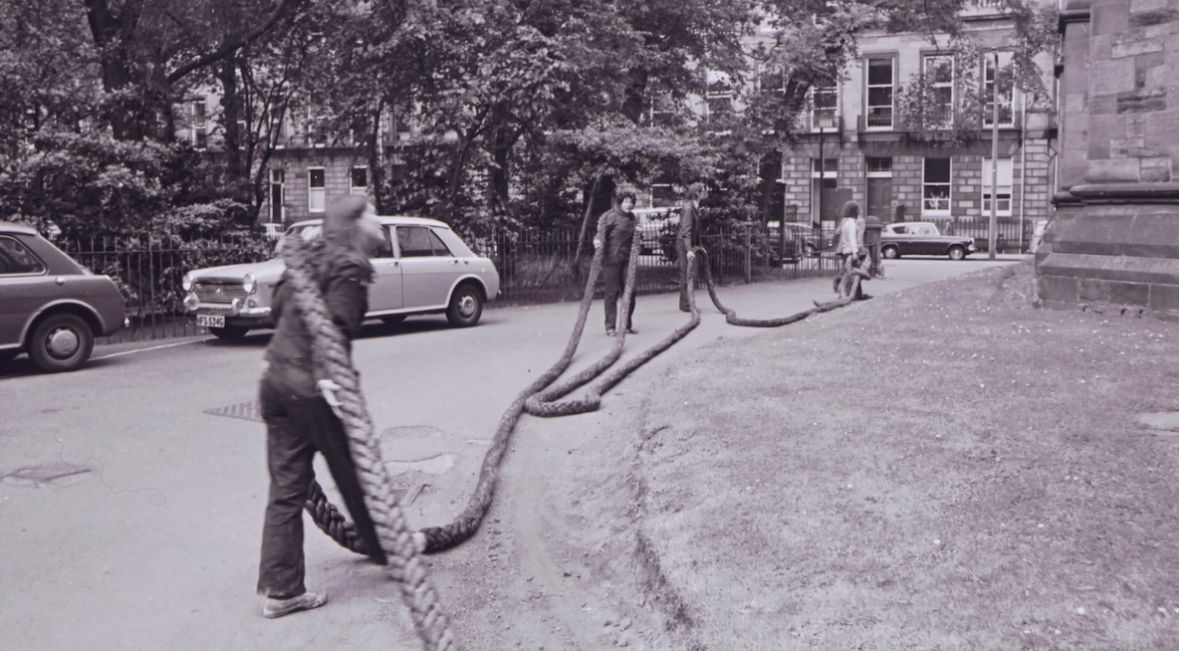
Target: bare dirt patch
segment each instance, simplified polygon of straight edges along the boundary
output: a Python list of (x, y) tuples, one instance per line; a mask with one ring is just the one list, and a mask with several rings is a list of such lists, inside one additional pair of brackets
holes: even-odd
[(1179, 439), (1144, 429), (1138, 414), (1178, 411), (1179, 326), (1155, 320), (1033, 308), (1031, 267), (1023, 265), (923, 286), (748, 339), (726, 341), (671, 368), (644, 405), (643, 431), (651, 434), (640, 449), (641, 533), (683, 626), (659, 630), (655, 648), (1038, 648), (1172, 648), (1179, 633), (1179, 561), (1172, 542), (1179, 536)]

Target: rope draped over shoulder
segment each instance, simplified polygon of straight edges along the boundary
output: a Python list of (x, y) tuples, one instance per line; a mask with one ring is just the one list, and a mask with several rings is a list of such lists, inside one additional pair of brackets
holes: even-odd
[[(287, 281), (293, 286), (292, 299), (314, 342), (312, 347), (315, 377), (331, 379), (339, 386), (338, 396), (340, 404), (336, 411), (344, 427), (366, 505), (371, 515), (380, 545), (388, 557), (388, 573), (398, 584), (403, 599), (410, 609), (415, 628), (426, 649), (445, 651), (457, 648), (456, 642), (417, 550), (411, 531), (393, 492), (360, 387), (359, 377), (352, 364), (345, 337), (331, 319), (322, 295), (314, 279), (313, 264), (308, 246), (299, 236), (284, 239), (281, 252), (286, 267)], [(323, 492), (318, 485), (313, 485), (309, 495), (323, 497)]]

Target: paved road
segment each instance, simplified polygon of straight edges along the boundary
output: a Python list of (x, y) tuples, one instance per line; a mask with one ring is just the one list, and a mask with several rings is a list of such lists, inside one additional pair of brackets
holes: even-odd
[[(253, 589), (266, 484), (263, 428), (251, 411), (266, 335), (235, 344), (199, 339), (96, 349), (94, 361), (80, 372), (38, 376), (22, 358), (0, 372), (0, 625), (10, 648), (298, 648), (327, 645), (355, 648), (413, 648), (408, 618), (383, 577), (368, 564), (344, 555), (314, 529), (307, 537), (309, 579), (339, 598), (320, 617), (293, 617), (280, 624), (259, 618)], [(471, 485), (497, 419), (518, 391), (559, 356), (576, 313), (575, 303), (487, 310), (479, 328), (452, 331), (441, 318), (414, 318), (398, 326), (370, 325), (353, 349), (373, 417), (394, 455), (390, 465), (409, 496), (412, 523), (438, 524), (455, 513)], [(814, 279), (722, 289), (724, 300), (744, 317), (782, 316), (830, 298), (830, 280)], [(905, 259), (888, 263), (889, 278), (868, 283), (868, 290), (879, 298), (914, 285), (1017, 260), (1010, 256), (997, 262)], [(700, 328), (619, 387), (639, 386), (686, 352), (722, 338), (756, 336), (761, 330), (728, 327), (709, 305)], [(628, 352), (646, 348), (684, 321), (673, 294), (640, 297), (636, 320), (640, 334), (627, 339)], [(602, 335), (600, 302), (595, 304), (574, 370), (606, 353), (610, 341)], [(536, 443), (526, 434), (606, 425), (611, 415), (605, 412), (588, 420), (528, 421), (515, 444)], [(434, 564), (448, 595), (461, 591), (465, 577), (445, 575), (458, 569)]]

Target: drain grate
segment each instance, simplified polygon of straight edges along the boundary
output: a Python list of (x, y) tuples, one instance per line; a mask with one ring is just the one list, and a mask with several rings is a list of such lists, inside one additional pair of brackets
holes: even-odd
[(256, 422), (263, 422), (260, 412), (259, 405), (256, 401), (249, 401), (207, 410), (204, 413)]

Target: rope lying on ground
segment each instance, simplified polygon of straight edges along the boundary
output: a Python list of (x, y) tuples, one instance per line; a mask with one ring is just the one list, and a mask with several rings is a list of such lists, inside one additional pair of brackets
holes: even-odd
[[(642, 352), (604, 377), (582, 398), (560, 402), (556, 401), (594, 378), (616, 362), (622, 353), (626, 329), (621, 327), (608, 354), (583, 371), (553, 387), (547, 388), (570, 364), (581, 338), (601, 266), (600, 251), (593, 259), (573, 331), (561, 356), (554, 365), (525, 388), (502, 415), (482, 465), (475, 489), (465, 509), (451, 524), (422, 530), (426, 537), (425, 553), (433, 553), (453, 547), (473, 535), (490, 506), (501, 461), (513, 429), (524, 411), (536, 416), (553, 417), (594, 411), (600, 407), (601, 395), (620, 382), (628, 375), (685, 336), (701, 322), (693, 291), (688, 291), (691, 319), (667, 337)], [(776, 327), (800, 321), (812, 315), (843, 307), (851, 303), (851, 299), (841, 299), (823, 303), (786, 317), (771, 319), (750, 319), (738, 317), (736, 312), (721, 303), (711, 276), (706, 249), (694, 246), (692, 253), (700, 258), (709, 295), (713, 303), (731, 325), (750, 327)], [(363, 544), (352, 525), (339, 510), (328, 502), (322, 491), (315, 490), (305, 506), (319, 527), (343, 547), (364, 554)], [(622, 309), (629, 305), (637, 275), (638, 241), (636, 237), (632, 250), (622, 302)], [(689, 287), (694, 290), (696, 279), (696, 265), (689, 265)]]
[[(416, 548), (411, 531), (394, 495), (359, 385), (359, 377), (352, 365), (345, 338), (333, 322), (313, 277), (308, 246), (300, 237), (285, 238), (282, 248), (282, 256), (287, 268), (287, 276), (294, 289), (293, 299), (304, 322), (314, 339), (313, 356), (318, 378), (328, 378), (341, 387), (337, 393), (340, 404), (336, 410), (347, 434), (351, 453), (380, 544), (388, 557), (389, 575), (397, 582), (404, 601), (410, 609), (415, 628), (427, 650), (454, 650), (457, 645)], [(322, 490), (315, 484), (310, 493), (323, 496)]]

